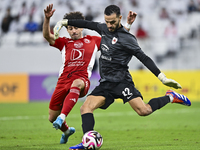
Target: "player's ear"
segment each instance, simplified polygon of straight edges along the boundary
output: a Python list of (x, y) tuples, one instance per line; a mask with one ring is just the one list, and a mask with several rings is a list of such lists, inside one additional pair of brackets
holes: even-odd
[(122, 15), (120, 15), (119, 18), (120, 22), (122, 18)]

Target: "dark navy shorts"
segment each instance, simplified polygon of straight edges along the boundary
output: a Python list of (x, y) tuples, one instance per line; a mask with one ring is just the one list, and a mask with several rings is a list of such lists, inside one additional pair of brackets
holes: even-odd
[(102, 96), (106, 98), (105, 103), (102, 107), (99, 108), (104, 109), (105, 109), (109, 107), (114, 101), (114, 99), (121, 98), (123, 101), (125, 103), (129, 101), (134, 98), (139, 97), (143, 98), (141, 94), (135, 87), (134, 83), (129, 81), (115, 82), (110, 82), (106, 81), (104, 82), (100, 82), (100, 84), (88, 95), (98, 96)]

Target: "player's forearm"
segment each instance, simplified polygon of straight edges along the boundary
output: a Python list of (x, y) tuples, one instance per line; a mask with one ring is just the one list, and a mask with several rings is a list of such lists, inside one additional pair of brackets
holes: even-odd
[(157, 77), (158, 77), (158, 76), (161, 72), (154, 62), (150, 57), (146, 56), (145, 66)]
[(170, 79), (167, 78), (164, 73), (161, 72), (152, 59), (144, 54), (143, 54), (141, 58), (140, 56), (140, 62), (141, 60), (143, 64), (157, 77), (158, 77), (158, 78), (164, 85), (175, 88), (176, 89), (182, 88), (180, 84), (174, 80)]
[(74, 26), (80, 28), (87, 28), (88, 29), (97, 31), (99, 33), (100, 32), (98, 26), (97, 28), (98, 23), (96, 22), (84, 20), (78, 19), (74, 20), (76, 19), (72, 19), (68, 20), (68, 25)]
[(144, 53), (141, 49), (136, 49), (138, 50), (135, 50), (134, 54), (136, 58), (142, 62), (157, 78), (158, 76), (161, 72), (152, 59)]
[(50, 25), (49, 27), (50, 23), (50, 20), (45, 18), (43, 24), (43, 36), (46, 40), (47, 39), (50, 37)]
[(152, 59), (143, 53), (138, 59), (153, 73), (157, 78), (158, 76), (161, 72)]
[(45, 17), (43, 24), (43, 36), (50, 44), (54, 44), (55, 41), (54, 38), (53, 34), (51, 34), (50, 29), (50, 19), (46, 19)]

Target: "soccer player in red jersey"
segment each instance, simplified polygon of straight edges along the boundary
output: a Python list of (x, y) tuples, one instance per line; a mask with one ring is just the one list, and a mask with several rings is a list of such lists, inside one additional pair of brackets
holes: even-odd
[[(44, 12), (45, 16), (43, 26), (43, 34), (44, 38), (48, 41), (50, 45), (60, 50), (62, 55), (62, 61), (63, 63), (60, 69), (58, 81), (54, 92), (51, 99), (49, 106), (49, 120), (53, 125), (54, 128), (59, 129), (63, 132), (60, 142), (62, 144), (68, 142), (68, 137), (74, 133), (75, 129), (72, 127), (68, 127), (67, 122), (66, 124), (65, 118), (69, 113), (76, 103), (79, 97), (82, 97), (86, 95), (90, 87), (90, 83), (89, 79), (91, 75), (94, 63), (95, 63), (96, 52), (98, 51), (100, 45), (101, 37), (95, 36), (90, 36), (88, 35), (83, 38), (82, 31), (84, 29), (71, 26), (67, 26), (67, 30), (71, 38), (61, 37), (54, 41), (54, 35), (50, 31), (50, 19), (56, 10), (51, 8), (54, 6), (52, 5), (47, 6)], [(78, 12), (72, 12), (68, 14), (65, 14), (64, 19), (84, 19), (82, 13)]]
[[(75, 129), (72, 127), (68, 127), (68, 126), (65, 120), (69, 113), (77, 102), (79, 97), (82, 97), (86, 95), (90, 87), (90, 83), (89, 79), (91, 75), (95, 60), (96, 53), (100, 48), (101, 37), (97, 36), (92, 36), (86, 35), (88, 36), (83, 37), (82, 32), (83, 28), (79, 28), (72, 26), (66, 26), (67, 30), (71, 38), (61, 37), (55, 40), (53, 35), (50, 31), (50, 19), (54, 13), (56, 9), (53, 9), (53, 4), (49, 4), (44, 11), (45, 16), (43, 26), (43, 34), (44, 38), (48, 41), (50, 45), (60, 50), (62, 55), (62, 61), (63, 63), (61, 67), (57, 84), (49, 105), (49, 120), (53, 125), (54, 128), (59, 129), (63, 132), (60, 142), (61, 144), (65, 144), (68, 140), (68, 137), (74, 133)], [(63, 19), (84, 19), (82, 13), (78, 12), (72, 12), (65, 15)], [(127, 19), (129, 25), (133, 23), (137, 14), (133, 13), (134, 12), (129, 12)], [(129, 31), (130, 26), (126, 27)]]

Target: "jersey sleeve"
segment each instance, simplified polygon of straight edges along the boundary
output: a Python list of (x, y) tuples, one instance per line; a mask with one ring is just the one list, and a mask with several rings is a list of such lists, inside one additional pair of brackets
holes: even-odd
[(130, 54), (135, 55), (137, 55), (137, 53), (143, 53), (141, 50), (140, 46), (138, 45), (137, 40), (135, 37), (128, 34), (127, 35), (127, 36), (122, 37), (124, 38), (123, 42), (124, 44), (123, 45), (125, 46), (125, 50)]
[(155, 76), (158, 76), (161, 71), (159, 69), (151, 58), (144, 53), (140, 47), (137, 42), (137, 39), (133, 36), (130, 38), (125, 38), (127, 39), (124, 44), (125, 46), (125, 50), (129, 53), (133, 55), (143, 63)]
[(97, 45), (99, 51), (100, 49), (101, 37), (97, 36), (92, 36), (95, 41), (95, 42)]
[(50, 45), (52, 44), (49, 45), (59, 49), (61, 51), (63, 48), (66, 42), (66, 38), (63, 37), (63, 38), (58, 37), (60, 38), (56, 39), (54, 45)]
[(68, 25), (74, 26), (80, 28), (86, 28), (91, 30), (95, 30), (97, 32), (101, 35), (101, 23), (90, 21), (79, 19), (69, 19), (68, 21)]

